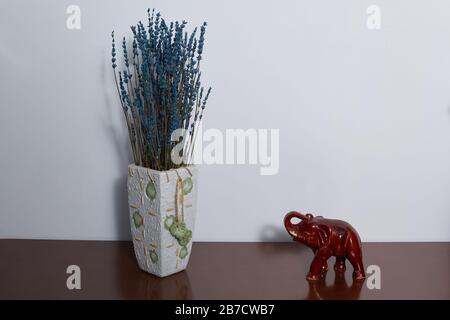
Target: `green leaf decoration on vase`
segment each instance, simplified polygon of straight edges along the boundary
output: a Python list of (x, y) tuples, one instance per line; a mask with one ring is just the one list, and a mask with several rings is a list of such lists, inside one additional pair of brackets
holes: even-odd
[(167, 216), (164, 221), (164, 225), (167, 230), (169, 230), (172, 225), (175, 221), (175, 216), (171, 215), (173, 216)]
[(179, 257), (180, 259), (184, 259), (188, 254), (188, 250), (187, 247), (182, 247), (179, 253)]
[(171, 234), (175, 237), (180, 245), (184, 247), (188, 244), (192, 237), (192, 231), (187, 228), (184, 222), (180, 223), (176, 222), (174, 223), (173, 223), (169, 230)]
[(138, 228), (142, 226), (144, 221), (143, 222), (143, 217), (141, 215), (138, 211), (135, 211), (133, 214), (133, 221), (136, 228)]
[(157, 253), (153, 250), (152, 249), (149, 253), (150, 258), (152, 262), (152, 263), (156, 263), (158, 261), (158, 257)]
[(187, 228), (184, 222), (177, 222), (175, 216), (168, 216), (167, 218), (166, 216), (164, 223), (165, 227), (175, 239), (176, 239), (180, 246), (185, 247), (189, 242), (192, 238), (192, 231)]
[(190, 178), (186, 178), (183, 182), (183, 194), (186, 195), (190, 193), (192, 191), (193, 185), (192, 179), (189, 177)]
[(149, 199), (154, 200), (156, 196), (156, 189), (154, 183), (151, 181), (149, 181), (146, 187), (145, 192), (146, 194)]

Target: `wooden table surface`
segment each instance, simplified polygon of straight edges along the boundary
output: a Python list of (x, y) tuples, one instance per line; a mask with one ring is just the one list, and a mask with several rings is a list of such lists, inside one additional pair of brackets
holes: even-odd
[[(332, 266), (334, 258), (329, 260), (330, 269), (324, 282), (308, 283), (305, 276), (312, 258), (312, 251), (298, 243), (224, 243), (200, 242), (194, 243), (191, 259), (187, 270), (163, 279), (144, 273), (138, 269), (131, 242), (28, 240), (0, 240), (0, 299), (330, 299), (450, 299), (450, 243), (363, 243), (365, 267), (376, 264), (381, 269), (381, 289), (368, 289), (367, 283), (353, 283), (351, 276), (352, 267), (347, 263), (347, 271), (344, 278), (336, 278)], [(66, 267), (74, 264), (81, 267), (81, 290), (68, 290), (66, 286)]]

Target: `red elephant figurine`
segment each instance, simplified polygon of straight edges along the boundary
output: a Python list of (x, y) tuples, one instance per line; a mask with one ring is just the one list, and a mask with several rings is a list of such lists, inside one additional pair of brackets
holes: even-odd
[[(319, 280), (324, 272), (328, 270), (327, 260), (333, 255), (337, 258), (333, 269), (337, 272), (345, 272), (345, 260), (348, 259), (354, 268), (353, 277), (357, 280), (361, 280), (365, 279), (365, 274), (362, 259), (362, 248), (360, 239), (358, 233), (351, 225), (344, 221), (324, 218), (320, 216), (315, 217), (311, 214), (304, 215), (298, 212), (293, 211), (285, 215), (284, 222), (285, 228), (295, 241), (298, 241), (312, 248), (315, 254), (315, 256), (311, 264), (309, 272), (307, 276), (307, 280)], [(291, 221), (294, 217), (302, 220), (295, 224)]]

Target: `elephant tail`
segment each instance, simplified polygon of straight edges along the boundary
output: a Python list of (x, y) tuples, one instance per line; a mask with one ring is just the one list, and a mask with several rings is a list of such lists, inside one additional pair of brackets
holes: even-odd
[(290, 221), (294, 218), (297, 218), (303, 220), (307, 220), (308, 218), (308, 216), (307, 216), (295, 211), (290, 211), (292, 212), (287, 213), (284, 218), (284, 225), (287, 231), (289, 232), (292, 236), (291, 231), (293, 231), (295, 224), (294, 224)]

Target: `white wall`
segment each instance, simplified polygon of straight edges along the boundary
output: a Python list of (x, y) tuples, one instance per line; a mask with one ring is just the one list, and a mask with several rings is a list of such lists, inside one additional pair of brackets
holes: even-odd
[[(450, 2), (446, 0), (424, 1), (349, 0), (219, 1), (195, 0), (121, 1), (102, 0), (38, 1), (0, 1), (0, 151), (0, 238), (113, 239), (129, 239), (129, 228), (125, 183), (126, 167), (130, 160), (126, 135), (110, 69), (110, 31), (114, 28), (118, 35), (129, 35), (128, 26), (145, 17), (147, 6), (155, 6), (168, 19), (187, 19), (191, 28), (206, 19), (209, 23), (203, 68), (204, 79), (214, 87), (207, 111), (205, 128), (280, 128), (280, 170), (277, 176), (260, 176), (258, 166), (205, 166), (200, 167), (199, 206), (195, 240), (241, 241), (288, 240), (280, 224), (286, 211), (295, 209), (348, 220), (357, 228), (365, 241), (450, 241)], [(372, 32), (366, 28), (366, 9), (371, 4), (379, 4), (382, 14), (382, 30)], [(70, 31), (66, 27), (66, 7), (77, 3), (81, 9), (81, 30)]]

